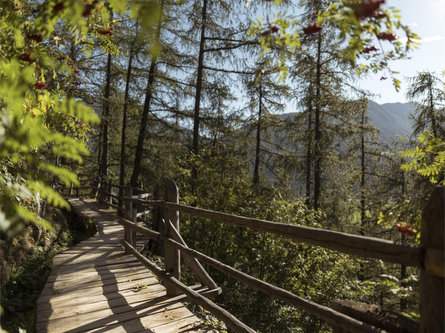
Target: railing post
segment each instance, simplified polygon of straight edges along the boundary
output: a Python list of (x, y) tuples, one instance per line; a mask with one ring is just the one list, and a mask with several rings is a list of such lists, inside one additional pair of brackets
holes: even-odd
[[(180, 255), (179, 251), (172, 246), (164, 242), (165, 264), (166, 271), (179, 280), (180, 278)], [(178, 189), (176, 185), (173, 181), (169, 180), (166, 185), (166, 202), (179, 203), (179, 194)], [(177, 231), (179, 232), (179, 212), (175, 209), (166, 209), (164, 215), (166, 221), (170, 221)], [(167, 295), (172, 296), (180, 294), (181, 292), (180, 290), (172, 287), (167, 287)], [(168, 222), (164, 224), (163, 233), (166, 237), (171, 237), (170, 229), (170, 225)]]
[[(113, 187), (111, 181), (108, 185), (108, 194), (109, 192), (107, 200), (109, 204), (113, 204)], [(113, 206), (109, 205), (110, 208)]]
[[(425, 269), (421, 269), (420, 294), (420, 332), (424, 333), (445, 332), (445, 320), (444, 316), (445, 312), (444, 301), (444, 278), (432, 274)], [(444, 202), (445, 198), (444, 193), (444, 187), (436, 187), (431, 195), (423, 214), (421, 233), (421, 246), (427, 249), (435, 249), (443, 252), (445, 239), (444, 230), (445, 219), (444, 212)], [(429, 263), (430, 259), (427, 250), (425, 258), (425, 263)]]
[(100, 180), (97, 178), (94, 179), (92, 189), (92, 194), (93, 198), (97, 199), (99, 195), (100, 185)]
[[(125, 208), (125, 213), (124, 211), (123, 217), (129, 219), (129, 220), (133, 220), (133, 215), (132, 202), (129, 200), (125, 200), (124, 198)], [(129, 227), (125, 226), (124, 227), (124, 237), (127, 242), (134, 247), (135, 243), (134, 238), (134, 233)], [(127, 197), (131, 197), (132, 195), (132, 189), (130, 184), (128, 184), (125, 189), (125, 196)], [(126, 248), (125, 253), (131, 253)]]
[[(160, 223), (161, 219), (161, 211), (160, 207), (156, 206), (153, 206), (152, 211), (152, 216), (151, 229), (162, 233), (163, 227), (162, 229), (162, 224)], [(163, 256), (163, 253), (161, 244), (152, 240), (149, 240), (149, 250), (158, 255)], [(160, 188), (159, 184), (156, 184), (154, 188), (153, 195), (153, 199), (156, 200), (160, 200)]]

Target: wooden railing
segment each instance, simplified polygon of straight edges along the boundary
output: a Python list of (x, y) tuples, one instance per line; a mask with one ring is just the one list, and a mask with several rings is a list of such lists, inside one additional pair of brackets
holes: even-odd
[[(369, 258), (377, 258), (388, 262), (397, 263), (420, 268), (420, 332), (444, 332), (444, 226), (445, 222), (444, 211), (444, 187), (437, 187), (432, 194), (423, 215), (421, 246), (412, 246), (386, 240), (315, 228), (280, 223), (228, 214), (179, 204), (179, 194), (176, 185), (171, 180), (166, 187), (166, 201), (159, 200), (159, 190), (154, 192), (152, 200), (147, 200), (151, 195), (146, 193), (134, 194), (130, 187), (125, 187), (125, 195), (122, 199), (126, 210), (121, 212), (120, 223), (125, 227), (125, 238), (122, 243), (127, 253), (131, 253), (164, 282), (169, 295), (186, 294), (190, 300), (200, 305), (221, 320), (235, 332), (256, 332), (205, 296), (197, 293), (180, 281), (180, 254), (199, 282), (208, 287), (211, 295), (222, 292), (200, 264), (200, 261), (255, 289), (306, 311), (331, 323), (333, 327), (346, 329), (341, 332), (384, 332), (384, 330), (325, 306), (309, 301), (286, 290), (263, 281), (240, 271), (187, 246), (180, 234), (179, 212), (196, 217), (206, 218), (217, 222), (250, 228), (262, 232), (267, 232), (298, 241), (353, 255)], [(158, 243), (162, 242), (164, 249), (165, 269), (160, 268), (137, 251), (135, 243), (136, 232)], [(113, 203), (113, 199), (120, 199), (109, 190), (119, 186), (108, 183), (99, 185), (100, 190), (95, 192), (96, 196), (109, 205), (116, 208), (120, 206), (117, 202)], [(151, 212), (153, 225), (161, 225), (160, 232), (138, 223), (138, 218), (146, 215)], [(159, 210), (163, 210), (162, 218)]]

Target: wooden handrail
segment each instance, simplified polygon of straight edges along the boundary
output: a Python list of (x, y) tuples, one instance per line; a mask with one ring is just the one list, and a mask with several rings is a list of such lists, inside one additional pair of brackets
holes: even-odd
[(137, 232), (157, 241), (161, 240), (199, 260), (232, 277), (239, 281), (243, 282), (255, 289), (309, 312), (333, 324), (339, 325), (345, 328), (349, 329), (353, 332), (362, 332), (366, 333), (375, 332), (382, 332), (382, 330), (345, 315), (328, 307), (309, 301), (288, 291), (251, 276), (193, 249), (187, 247), (158, 232), (152, 230), (138, 225), (121, 217), (120, 223)]
[(252, 229), (264, 232), (268, 232), (299, 241), (348, 254), (381, 259), (389, 262), (405, 264), (411, 266), (422, 266), (423, 257), (422, 254), (424, 250), (420, 247), (396, 243), (392, 241), (334, 231), (303, 226), (286, 224), (264, 220), (245, 217), (199, 208), (156, 200), (143, 200), (128, 198), (124, 198), (135, 203), (157, 206), (165, 208), (177, 209), (178, 211), (200, 217), (212, 219), (212, 220), (238, 226), (248, 227)]
[[(131, 196), (131, 190), (122, 198), (131, 213), (131, 219), (137, 220), (138, 215), (145, 215), (149, 210), (138, 213), (132, 210), (133, 204), (155, 207), (153, 214), (154, 220), (160, 222), (158, 216), (160, 208), (164, 209), (166, 220), (162, 233), (143, 227), (121, 216), (120, 223), (124, 225), (126, 232), (125, 250), (136, 255), (129, 247), (135, 238), (130, 235), (137, 232), (159, 243), (161, 240), (164, 246), (167, 274), (170, 285), (166, 290), (172, 294), (185, 292), (182, 286), (175, 283), (171, 284), (172, 279), (179, 282), (179, 253), (183, 254), (190, 267), (194, 267), (194, 273), (201, 267), (198, 260), (248, 285), (269, 295), (305, 310), (331, 323), (336, 327), (341, 327), (353, 332), (385, 332), (380, 329), (322, 305), (307, 300), (282, 289), (237, 270), (187, 246), (179, 234), (179, 212), (231, 225), (246, 227), (257, 231), (270, 233), (298, 241), (340, 252), (370, 258), (377, 258), (389, 262), (421, 267), (421, 330), (427, 332), (435, 332), (442, 329), (444, 320), (435, 320), (435, 318), (444, 318), (444, 277), (445, 273), (444, 230), (444, 187), (439, 187), (434, 191), (424, 212), (422, 231), (421, 246), (413, 246), (387, 240), (304, 226), (287, 224), (235, 215), (179, 204), (177, 190), (173, 182), (176, 191), (167, 191), (167, 201), (155, 200), (144, 200), (145, 195)], [(238, 329), (232, 328), (237, 332), (254, 332), (249, 327)], [(159, 198), (155, 191), (154, 199)], [(196, 303), (200, 304), (202, 300), (198, 299)], [(209, 279), (206, 284), (212, 284)], [(216, 310), (206, 308), (211, 312)]]
[(132, 253), (142, 264), (148, 268), (160, 279), (180, 290), (188, 296), (190, 300), (206, 309), (221, 320), (235, 332), (238, 333), (254, 333), (257, 332), (242, 322), (226, 310), (222, 308), (207, 298), (202, 296), (198, 293), (178, 280), (173, 276), (167, 273), (142, 255), (132, 246), (127, 241), (123, 240), (121, 242), (128, 252)]

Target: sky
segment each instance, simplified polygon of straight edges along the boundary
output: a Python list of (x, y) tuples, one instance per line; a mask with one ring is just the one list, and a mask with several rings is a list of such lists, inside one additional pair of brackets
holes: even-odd
[(394, 61), (390, 66), (392, 70), (400, 72), (396, 77), (402, 81), (402, 86), (400, 91), (397, 93), (390, 79), (382, 81), (380, 79), (386, 73), (373, 74), (359, 82), (360, 87), (380, 95), (371, 99), (380, 104), (386, 103), (407, 102), (405, 95), (405, 91), (408, 84), (407, 78), (414, 76), (418, 72), (427, 70), (436, 72), (438, 74), (445, 70), (445, 0), (386, 0), (384, 7), (394, 7), (401, 10), (402, 22), (410, 27), (413, 32), (420, 36), (421, 40), (421, 44), (419, 48), (410, 53), (412, 59)]

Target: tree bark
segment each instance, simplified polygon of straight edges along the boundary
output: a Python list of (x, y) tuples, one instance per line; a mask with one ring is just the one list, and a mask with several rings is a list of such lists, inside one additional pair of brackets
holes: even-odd
[[(135, 154), (134, 165), (130, 183), (132, 187), (137, 187), (138, 178), (140, 173), (143, 155), (143, 147), (148, 119), (148, 115), (150, 111), (150, 106), (152, 98), (153, 92), (153, 86), (155, 79), (156, 71), (156, 67), (157, 57), (153, 56), (151, 61), (145, 95), (145, 99), (139, 132), (137, 145)], [(155, 39), (155, 45), (159, 45), (162, 22), (163, 14), (164, 0), (162, 0), (160, 6), (160, 16), (157, 25)]]
[(205, 33), (207, 12), (207, 8), (208, 0), (203, 0), (202, 13), (202, 17), (200, 37), (200, 42), (197, 73), (196, 88), (194, 111), (193, 139), (192, 146), (192, 150), (195, 155), (199, 154), (198, 153), (199, 147), (199, 133), (200, 111), (200, 107), (202, 87), (203, 68), (205, 45)]
[(111, 66), (112, 60), (110, 52), (107, 59), (106, 78), (106, 82), (104, 96), (104, 100), (102, 118), (102, 141), (101, 162), (99, 175), (101, 180), (105, 180), (108, 175), (108, 129), (109, 125), (110, 105), (111, 78)]
[(360, 190), (361, 194), (360, 201), (361, 223), (361, 229), (360, 233), (364, 236), (365, 223), (366, 215), (365, 188), (365, 182), (366, 184), (365, 175), (365, 171), (366, 173), (365, 166), (365, 127), (364, 129), (365, 123), (365, 111), (364, 107), (362, 111), (361, 128), (361, 177)]
[(134, 50), (130, 49), (127, 71), (126, 80), (126, 85), (125, 89), (124, 102), (122, 119), (121, 140), (120, 165), (120, 171), (119, 186), (120, 184), (119, 193), (119, 209), (122, 210), (123, 208), (124, 183), (125, 179), (126, 151), (125, 153), (126, 140), (127, 113), (129, 96), (129, 89), (131, 80), (131, 76), (133, 56), (133, 51)]
[(318, 33), (317, 50), (316, 75), (316, 89), (315, 112), (315, 118), (314, 129), (315, 133), (314, 158), (315, 162), (314, 171), (314, 209), (319, 209), (319, 204), (321, 188), (321, 128), (321, 116), (320, 118), (321, 110), (321, 54), (322, 36), (320, 32)]
[(306, 165), (306, 199), (305, 201), (308, 206), (310, 205), (311, 197), (311, 184), (312, 184), (311, 180), (312, 162), (313, 164), (312, 157), (312, 125), (313, 103), (313, 87), (310, 83), (309, 91), (309, 95), (307, 115), (307, 142)]
[(261, 134), (262, 111), (262, 85), (260, 81), (259, 90), (259, 101), (258, 118), (257, 123), (256, 144), (255, 161), (254, 168), (253, 183), (254, 185), (259, 183), (259, 170), (260, 156)]

